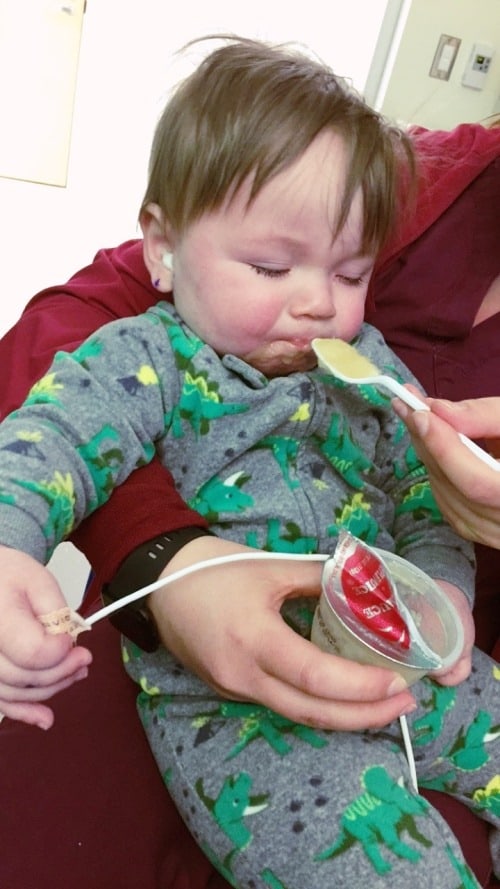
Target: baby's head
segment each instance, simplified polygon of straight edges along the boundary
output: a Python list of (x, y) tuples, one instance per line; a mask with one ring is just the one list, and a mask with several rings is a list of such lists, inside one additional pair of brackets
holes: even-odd
[[(407, 138), (371, 110), (348, 85), (322, 64), (301, 53), (248, 40), (234, 39), (210, 54), (172, 96), (158, 124), (152, 150), (149, 181), (141, 214), (146, 264), (159, 293), (173, 290), (175, 307), (187, 326), (220, 355), (234, 354), (269, 377), (312, 369), (317, 362), (310, 343), (318, 336), (351, 340), (363, 323), (365, 299), (375, 258), (393, 223), (403, 158), (412, 158)], [(164, 262), (173, 253), (173, 275)]]
[(151, 153), (148, 184), (142, 207), (156, 203), (174, 231), (180, 234), (205, 213), (218, 209), (251, 176), (250, 203), (273, 177), (301, 156), (321, 131), (330, 130), (342, 137), (348, 155), (347, 176), (336, 227), (339, 231), (346, 220), (355, 192), (361, 188), (364, 214), (363, 249), (368, 253), (377, 253), (393, 225), (400, 175), (406, 161), (411, 162), (411, 151), (407, 138), (366, 105), (350, 86), (322, 63), (297, 50), (241, 38), (228, 38), (225, 44), (213, 51), (175, 91), (157, 124)]

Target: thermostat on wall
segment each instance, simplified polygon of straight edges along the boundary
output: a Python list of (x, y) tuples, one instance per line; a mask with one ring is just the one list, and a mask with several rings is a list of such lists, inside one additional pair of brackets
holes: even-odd
[(489, 44), (477, 43), (474, 44), (462, 78), (462, 84), (473, 89), (480, 90), (484, 88), (486, 77), (489, 70), (494, 53), (493, 47)]

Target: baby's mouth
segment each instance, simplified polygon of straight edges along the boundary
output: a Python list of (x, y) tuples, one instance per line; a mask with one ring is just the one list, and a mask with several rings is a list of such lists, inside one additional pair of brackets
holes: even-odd
[(249, 357), (249, 363), (268, 376), (276, 376), (293, 372), (303, 372), (311, 370), (317, 365), (317, 359), (309, 344), (299, 346), (288, 341), (276, 341), (261, 352)]
[(312, 362), (311, 366), (315, 366), (317, 359), (315, 360), (314, 354), (309, 351), (305, 352), (299, 351), (293, 354), (285, 355), (282, 358), (282, 363), (286, 366), (292, 367), (297, 364), (303, 365), (307, 364), (308, 366)]

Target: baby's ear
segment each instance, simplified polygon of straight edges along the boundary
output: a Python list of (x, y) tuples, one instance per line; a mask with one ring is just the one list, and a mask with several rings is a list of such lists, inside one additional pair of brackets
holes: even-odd
[(173, 277), (172, 272), (172, 246), (169, 239), (169, 226), (161, 209), (157, 204), (150, 203), (142, 211), (140, 217), (140, 223), (143, 235), (143, 255), (145, 264), (149, 272), (154, 287), (161, 292), (172, 292)]

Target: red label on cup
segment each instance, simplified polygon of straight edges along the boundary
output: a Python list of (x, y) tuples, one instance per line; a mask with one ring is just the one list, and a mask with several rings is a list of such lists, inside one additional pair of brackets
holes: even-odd
[(376, 554), (361, 545), (356, 545), (353, 552), (344, 559), (340, 572), (340, 583), (348, 606), (361, 623), (382, 639), (387, 640), (404, 650), (409, 650), (411, 639), (409, 629), (398, 608), (390, 581), (386, 574), (383, 563)]

